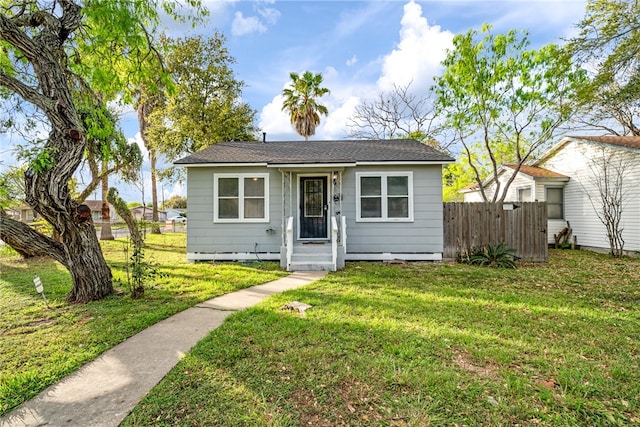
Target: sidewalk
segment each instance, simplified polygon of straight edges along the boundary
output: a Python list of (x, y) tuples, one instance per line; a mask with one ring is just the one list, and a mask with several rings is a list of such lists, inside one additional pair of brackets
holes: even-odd
[(117, 426), (139, 402), (194, 345), (211, 331), (222, 324), (225, 318), (234, 312), (254, 305), (273, 294), (301, 286), (324, 277), (327, 272), (295, 272), (281, 279), (228, 294), (208, 300), (156, 324), (114, 347), (66, 378), (50, 387), (12, 412), (0, 418), (0, 427), (27, 426), (63, 426), (102, 427)]

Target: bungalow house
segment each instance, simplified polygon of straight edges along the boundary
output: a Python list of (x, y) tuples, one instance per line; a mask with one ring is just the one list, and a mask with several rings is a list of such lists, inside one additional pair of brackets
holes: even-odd
[(186, 167), (189, 222), (187, 234), (187, 257), (190, 261), (213, 260), (279, 260), (282, 267), (288, 270), (335, 270), (344, 266), (345, 260), (441, 260), (443, 249), (442, 165), (454, 161), (450, 157), (414, 140), (382, 140), (334, 141), (228, 142), (218, 143), (174, 163)]
[[(132, 215), (135, 220), (141, 220), (143, 219), (149, 221), (153, 221), (153, 211), (152, 207), (139, 206), (134, 208), (130, 209)], [(167, 217), (166, 211), (162, 210), (158, 210), (158, 218), (160, 222), (166, 221)]]
[[(546, 201), (548, 216), (548, 234), (549, 243), (554, 243), (554, 235), (558, 234), (569, 222), (574, 236), (581, 247), (600, 251), (609, 251), (609, 244), (605, 227), (599, 219), (595, 211), (600, 208), (598, 184), (605, 180), (605, 172), (610, 174), (608, 179), (613, 180), (613, 174), (622, 169), (623, 210), (621, 224), (626, 251), (640, 251), (640, 137), (602, 136), (571, 136), (563, 139), (532, 164), (521, 167), (510, 187), (505, 202), (530, 201)], [(464, 200), (470, 202), (482, 200), (478, 186), (473, 186), (463, 190)], [(498, 179), (502, 186), (512, 176), (515, 165), (504, 165), (499, 170)], [(489, 196), (493, 195), (496, 187), (492, 177), (483, 183)]]

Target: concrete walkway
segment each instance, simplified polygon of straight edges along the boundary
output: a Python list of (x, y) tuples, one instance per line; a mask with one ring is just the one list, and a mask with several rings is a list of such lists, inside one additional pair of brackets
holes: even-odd
[(97, 426), (102, 427), (117, 426), (140, 401), (195, 344), (223, 322), (225, 318), (234, 312), (252, 306), (273, 294), (301, 286), (324, 277), (327, 272), (295, 272), (284, 278), (214, 298), (175, 315), (150, 327), (109, 350), (68, 377), (45, 390), (34, 398), (0, 419), (0, 427), (27, 426)]

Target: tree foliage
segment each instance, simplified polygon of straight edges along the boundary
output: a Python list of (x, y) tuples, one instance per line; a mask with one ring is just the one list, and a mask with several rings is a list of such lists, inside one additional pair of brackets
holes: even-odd
[(584, 122), (593, 127), (600, 128), (612, 134), (640, 136), (640, 124), (638, 120), (640, 113), (640, 3), (636, 0), (588, 0), (585, 17), (578, 25), (580, 31), (578, 36), (573, 38), (569, 45), (576, 61), (585, 64), (592, 72), (590, 84), (585, 86), (581, 93), (583, 104)]
[(256, 112), (241, 99), (244, 82), (236, 79), (231, 66), (235, 61), (225, 45), (226, 40), (222, 34), (216, 33), (207, 38), (200, 36), (175, 39), (164, 38), (162, 43), (166, 50), (165, 58), (167, 69), (173, 81), (172, 91), (164, 91), (153, 111), (149, 116), (148, 136), (155, 147), (170, 160), (176, 160), (185, 154), (195, 152), (218, 142), (234, 140), (250, 141), (255, 139), (256, 127), (254, 122)]
[(290, 114), (290, 122), (295, 128), (298, 134), (308, 140), (309, 136), (314, 135), (317, 127), (320, 123), (320, 115), (328, 115), (328, 110), (326, 106), (318, 103), (318, 99), (325, 95), (330, 93), (329, 89), (322, 87), (323, 77), (320, 73), (314, 74), (309, 71), (305, 71), (302, 75), (292, 72), (290, 75), (291, 81), (288, 87), (283, 90), (282, 94), (284, 98), (282, 109)]
[[(485, 159), (497, 187), (491, 201), (502, 201), (519, 168), (550, 142), (556, 129), (567, 121), (573, 113), (577, 88), (585, 81), (584, 73), (572, 64), (570, 55), (552, 43), (537, 50), (528, 49), (530, 43), (526, 33), (518, 34), (514, 29), (505, 34), (492, 34), (490, 26), (485, 25), (480, 32), (472, 30), (454, 37), (454, 47), (443, 62), (445, 69), (443, 75), (436, 79), (437, 109), (446, 122), (444, 127), (454, 132), (453, 140), (461, 145), (462, 155), (467, 159), (484, 199), (488, 200), (483, 185), (483, 166), (477, 162)], [(497, 178), (500, 164), (496, 151), (508, 146), (510, 159), (517, 167), (501, 189)]]
[(180, 209), (186, 209), (187, 207), (187, 198), (183, 196), (175, 195), (173, 195), (164, 201), (164, 205), (163, 208), (165, 209), (169, 208)]

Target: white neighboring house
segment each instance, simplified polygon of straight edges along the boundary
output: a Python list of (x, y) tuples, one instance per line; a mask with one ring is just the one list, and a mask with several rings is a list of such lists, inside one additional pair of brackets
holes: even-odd
[[(505, 202), (530, 201), (546, 201), (548, 206), (548, 235), (549, 243), (554, 243), (554, 234), (558, 234), (569, 222), (578, 244), (583, 248), (609, 252), (609, 244), (605, 227), (598, 217), (594, 208), (601, 209), (596, 181), (603, 181), (602, 161), (606, 159), (608, 167), (614, 170), (622, 165), (624, 169), (623, 189), (625, 193), (623, 200), (624, 205), (621, 222), (625, 251), (640, 251), (640, 137), (626, 136), (570, 136), (564, 138), (540, 158), (530, 165), (522, 166), (510, 187)], [(478, 186), (472, 186), (462, 190), (465, 202), (474, 202), (483, 201)], [(515, 169), (515, 165), (502, 165), (499, 171), (499, 182), (504, 185)], [(495, 190), (495, 185), (492, 177), (485, 181), (485, 190), (489, 198)]]

